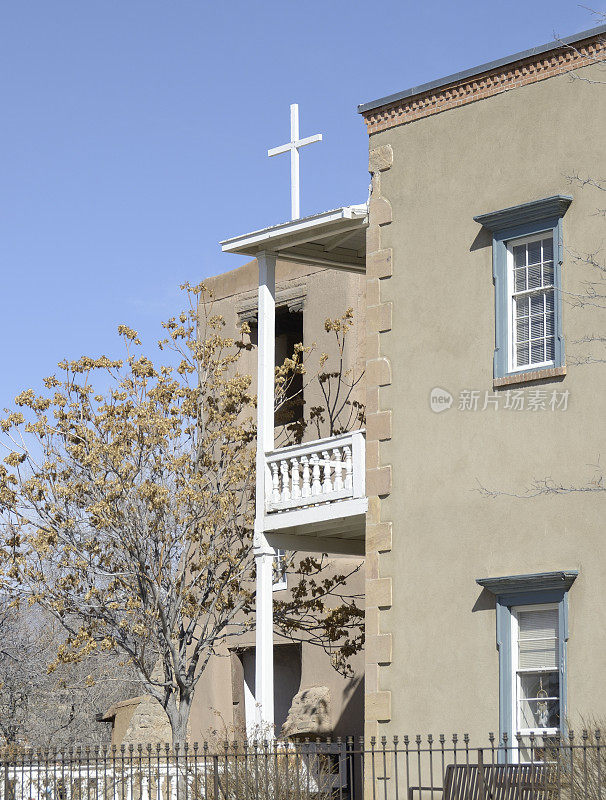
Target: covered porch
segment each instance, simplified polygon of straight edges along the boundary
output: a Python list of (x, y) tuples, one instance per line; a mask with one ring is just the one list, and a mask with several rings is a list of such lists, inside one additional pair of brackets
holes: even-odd
[(273, 730), (273, 565), (276, 549), (364, 556), (365, 517), (368, 504), (365, 489), (365, 436), (363, 430), (354, 430), (340, 435), (288, 447), (275, 448), (275, 391), (276, 260), (302, 263), (316, 267), (364, 273), (366, 253), (367, 204), (343, 207), (221, 241), (222, 251), (256, 258), (259, 270), (258, 299), (258, 386), (256, 484), (254, 543), (257, 569), (256, 602), (256, 699), (259, 727), (268, 732)]

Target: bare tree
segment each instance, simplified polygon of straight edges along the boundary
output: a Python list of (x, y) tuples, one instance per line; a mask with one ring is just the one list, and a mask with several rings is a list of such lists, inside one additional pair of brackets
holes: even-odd
[(96, 745), (108, 741), (109, 729), (96, 722), (96, 715), (124, 696), (125, 692), (135, 693), (141, 690), (133, 672), (112, 653), (96, 653), (79, 663), (58, 665), (56, 669), (49, 672), (49, 667), (56, 657), (58, 648), (65, 637), (65, 631), (39, 608), (21, 609), (12, 608), (8, 602), (0, 604), (0, 736), (8, 745), (26, 745), (68, 747), (83, 743)]
[[(60, 363), (60, 375), (45, 378), (45, 392), (23, 391), (1, 424), (8, 453), (0, 467), (0, 509), (4, 518), (0, 546), (0, 579), (3, 589), (19, 600), (41, 606), (68, 634), (58, 649), (55, 664), (76, 664), (98, 653), (118, 653), (134, 670), (138, 680), (166, 711), (175, 743), (184, 741), (195, 689), (211, 656), (252, 623), (254, 572), (252, 525), (254, 481), (254, 398), (250, 392), (251, 379), (237, 370), (245, 340), (224, 336), (224, 321), (213, 312), (212, 300), (202, 285), (189, 288), (190, 309), (164, 324), (168, 336), (159, 345), (177, 356), (178, 366), (158, 365), (138, 350), (142, 345), (135, 331), (120, 325), (127, 352), (124, 360), (85, 357)], [(330, 578), (313, 569), (301, 577), (306, 589), (300, 608), (318, 613), (316, 583), (321, 583), (321, 594), (343, 586), (343, 575)], [(320, 614), (319, 627), (333, 640), (337, 616)], [(309, 624), (298, 613), (288, 630)]]
[(11, 610), (8, 603), (4, 602), (0, 610), (0, 733), (7, 744), (18, 744), (23, 738), (29, 714), (31, 692), (39, 680), (40, 656), (41, 651), (39, 638), (33, 635), (33, 631), (24, 625), (20, 614)]

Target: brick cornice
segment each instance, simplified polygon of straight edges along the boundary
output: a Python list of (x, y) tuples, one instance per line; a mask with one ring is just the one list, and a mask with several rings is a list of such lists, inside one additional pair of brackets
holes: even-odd
[(571, 46), (562, 47), (466, 78), (441, 87), (414, 95), (390, 104), (369, 110), (363, 114), (369, 135), (375, 133), (496, 95), (514, 88), (530, 84), (593, 64), (606, 57), (606, 43), (603, 36), (594, 36)]

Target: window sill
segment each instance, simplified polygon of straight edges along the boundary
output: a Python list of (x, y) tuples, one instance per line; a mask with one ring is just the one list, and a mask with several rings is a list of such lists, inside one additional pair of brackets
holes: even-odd
[(519, 384), (524, 384), (541, 380), (546, 380), (553, 378), (562, 377), (566, 375), (566, 366), (560, 366), (558, 367), (551, 367), (511, 374), (498, 378), (493, 378), (493, 387), (497, 388)]

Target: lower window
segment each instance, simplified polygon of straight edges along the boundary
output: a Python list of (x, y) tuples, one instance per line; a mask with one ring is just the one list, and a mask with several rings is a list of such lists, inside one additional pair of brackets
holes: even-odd
[(496, 596), (496, 636), (499, 655), (499, 726), (502, 751), (498, 757), (504, 761), (530, 760), (532, 746), (544, 746), (556, 736), (565, 734), (566, 720), (566, 693), (567, 674), (566, 655), (568, 635), (568, 593), (578, 574), (577, 570), (561, 570), (551, 572), (526, 574), (477, 579), (477, 583)]
[(542, 736), (559, 733), (561, 714), (560, 657), (561, 647), (559, 632), (559, 612), (557, 603), (542, 605), (513, 607), (511, 611), (512, 635), (512, 687), (514, 730), (525, 738), (531, 734)]

